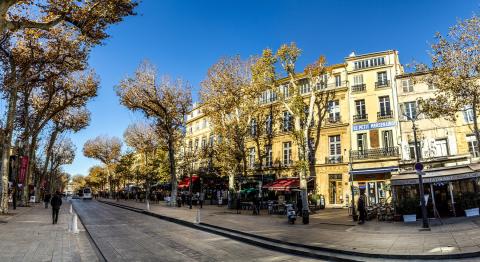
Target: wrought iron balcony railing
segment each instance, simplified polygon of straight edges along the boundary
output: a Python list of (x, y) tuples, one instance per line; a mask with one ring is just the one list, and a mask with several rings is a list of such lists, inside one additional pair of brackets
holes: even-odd
[(368, 149), (360, 150), (351, 150), (350, 153), (350, 158), (353, 160), (376, 159), (387, 158), (395, 157), (399, 157), (399, 151), (398, 147), (387, 147), (385, 148)]
[(338, 114), (337, 116), (330, 116), (326, 119), (326, 123), (328, 124), (341, 123), (341, 118)]
[(382, 80), (384, 81), (379, 81), (375, 83), (375, 88), (385, 88), (390, 86), (390, 80)]
[(363, 122), (368, 121), (368, 114), (362, 114), (358, 115), (353, 115), (353, 122)]
[(353, 93), (354, 92), (362, 92), (366, 91), (366, 84), (356, 84), (358, 85), (353, 85), (351, 88)]
[(380, 120), (389, 119), (393, 118), (393, 111), (391, 110), (387, 110), (389, 111), (377, 112), (377, 119)]
[(333, 156), (329, 156), (325, 157), (325, 162), (326, 164), (330, 164), (343, 163), (343, 156), (341, 155), (331, 155)]

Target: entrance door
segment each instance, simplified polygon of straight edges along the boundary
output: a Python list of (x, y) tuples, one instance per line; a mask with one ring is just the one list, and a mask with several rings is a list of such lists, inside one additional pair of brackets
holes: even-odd
[(450, 201), (451, 203), (448, 187), (448, 183), (444, 183), (441, 182), (433, 184), (433, 186), (435, 202), (437, 210), (441, 217), (451, 216), (452, 214), (450, 210)]
[(374, 181), (369, 181), (371, 182), (367, 182), (367, 191), (368, 205), (370, 205), (378, 203), (378, 199), (376, 187), (376, 182)]
[(343, 174), (332, 174), (330, 175), (329, 176), (329, 204), (342, 204), (343, 200), (342, 175)]

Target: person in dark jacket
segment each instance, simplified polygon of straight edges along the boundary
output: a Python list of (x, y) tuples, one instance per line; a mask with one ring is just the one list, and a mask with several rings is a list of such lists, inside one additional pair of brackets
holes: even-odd
[(47, 192), (46, 192), (44, 196), (44, 201), (45, 207), (47, 210), (48, 206), (48, 205), (51, 199), (51, 194)]
[(358, 206), (359, 216), (359, 220), (358, 224), (364, 224), (365, 222), (366, 213), (365, 202), (365, 191), (363, 190), (361, 190), (357, 205)]
[(61, 193), (57, 191), (51, 200), (52, 212), (52, 224), (56, 224), (58, 220), (58, 216), (60, 208), (62, 204), (62, 200), (60, 194)]

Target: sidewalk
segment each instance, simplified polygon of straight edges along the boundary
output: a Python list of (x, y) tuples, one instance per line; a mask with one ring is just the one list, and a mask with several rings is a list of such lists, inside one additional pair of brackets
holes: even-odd
[[(368, 221), (363, 225), (357, 225), (350, 220), (345, 209), (331, 209), (321, 210), (310, 216), (310, 225), (302, 225), (300, 216), (295, 225), (288, 225), (284, 216), (267, 214), (266, 210), (262, 210), (262, 216), (253, 216), (251, 211), (243, 211), (239, 216), (235, 210), (229, 210), (225, 207), (221, 207), (206, 205), (201, 211), (201, 222), (204, 223), (280, 240), (308, 245), (340, 250), (374, 254), (397, 255), (445, 255), (480, 252), (480, 218), (453, 218), (444, 220), (443, 225), (436, 221), (432, 221), (432, 231), (418, 231), (421, 226), (420, 222), (413, 224), (405, 224), (401, 222), (386, 222)], [(197, 206), (191, 210), (186, 207), (176, 208), (168, 207), (162, 202), (158, 204), (150, 204), (152, 212), (190, 222), (194, 221), (197, 214)], [(103, 199), (104, 200), (139, 208), (145, 209), (147, 204), (130, 201)]]
[(37, 204), (32, 204), (31, 207), (21, 207), (11, 211), (15, 215), (9, 215), (6, 220), (4, 215), (0, 217), (4, 222), (0, 224), (0, 234), (2, 241), (0, 241), (0, 261), (98, 261), (97, 256), (80, 221), (78, 223), (79, 233), (75, 234), (68, 232), (68, 222), (70, 203), (64, 200), (60, 211), (58, 223), (54, 225), (52, 223), (51, 207), (45, 210), (43, 203)]

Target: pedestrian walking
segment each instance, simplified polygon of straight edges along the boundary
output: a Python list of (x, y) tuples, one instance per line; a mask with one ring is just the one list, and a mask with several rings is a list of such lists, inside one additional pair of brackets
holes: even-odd
[(46, 209), (48, 209), (48, 205), (51, 199), (51, 194), (48, 192), (46, 192), (44, 196), (44, 204)]
[(241, 209), (241, 203), (240, 192), (237, 196), (236, 200), (236, 204), (237, 214), (240, 214), (241, 212), (240, 213)]
[(199, 196), (199, 200), (200, 208), (203, 208), (203, 205), (205, 194), (204, 192), (200, 192)]
[(59, 190), (58, 192), (57, 190), (54, 196), (53, 196), (51, 200), (52, 212), (52, 224), (57, 224), (59, 212), (60, 208), (62, 204), (62, 201)]
[(365, 222), (366, 213), (365, 202), (365, 191), (361, 189), (360, 194), (357, 204), (359, 212), (359, 220), (358, 224), (364, 224)]
[(182, 195), (180, 196), (182, 200), (182, 206), (186, 205), (185, 204), (185, 200), (186, 196), (185, 195), (185, 191), (182, 191)]

